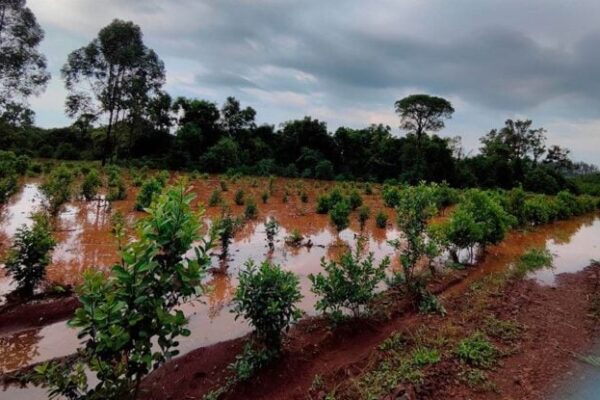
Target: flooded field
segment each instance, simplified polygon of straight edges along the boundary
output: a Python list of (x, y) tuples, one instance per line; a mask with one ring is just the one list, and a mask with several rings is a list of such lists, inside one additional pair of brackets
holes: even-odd
[[(309, 196), (308, 202), (303, 203), (290, 186), (287, 203), (282, 201), (287, 180), (279, 180), (273, 195), (266, 204), (258, 204), (259, 218), (246, 223), (236, 235), (229, 249), (229, 257), (224, 263), (219, 257), (221, 250), (217, 245), (213, 250), (213, 272), (209, 273), (206, 283), (211, 289), (201, 300), (184, 305), (183, 309), (190, 319), (191, 337), (181, 339), (180, 349), (182, 353), (220, 341), (238, 337), (248, 332), (250, 328), (242, 322), (236, 321), (229, 311), (229, 304), (235, 288), (237, 272), (249, 258), (259, 262), (268, 258), (286, 269), (293, 271), (300, 277), (304, 298), (300, 307), (308, 314), (313, 314), (315, 300), (310, 291), (309, 274), (319, 272), (321, 257), (333, 258), (355, 245), (359, 228), (355, 217), (349, 228), (338, 235), (330, 225), (328, 216), (315, 213), (316, 194), (327, 189), (329, 184), (298, 181)], [(134, 211), (135, 189), (131, 189), (127, 199), (109, 204), (102, 201), (75, 201), (67, 205), (58, 217), (55, 234), (58, 244), (53, 253), (53, 259), (47, 275), (49, 281), (62, 284), (77, 284), (86, 268), (106, 270), (118, 260), (117, 245), (111, 233), (111, 213), (118, 209), (126, 215), (130, 225), (145, 213)], [(73, 353), (78, 345), (77, 334), (62, 321), (47, 326), (0, 337), (0, 372), (5, 372), (36, 362)], [(21, 225), (30, 223), (29, 214), (40, 207), (44, 197), (39, 190), (39, 182), (34, 180), (26, 183), (20, 192), (8, 202), (2, 211), (0, 225), (3, 250), (10, 246), (10, 238)], [(398, 237), (398, 232), (391, 225), (386, 229), (377, 229), (371, 219), (365, 233), (368, 237), (365, 250), (374, 253), (376, 261), (393, 254), (395, 250), (386, 241)], [(192, 189), (197, 195), (197, 202), (205, 204), (211, 192), (219, 186), (219, 181), (215, 179), (193, 183)], [(265, 234), (264, 221), (267, 216), (276, 218), (280, 225), (273, 252), (269, 251)], [(312, 246), (291, 247), (284, 244), (284, 239), (292, 229), (298, 229)], [(363, 196), (373, 215), (380, 211), (385, 211), (393, 222), (393, 213), (383, 207), (379, 195)], [(233, 215), (242, 215), (244, 206), (236, 206), (232, 200), (235, 191), (242, 185), (233, 185), (224, 195)], [(263, 180), (260, 187), (244, 186), (245, 194), (257, 200), (267, 181)], [(223, 212), (221, 207), (209, 207), (206, 211), (206, 223)], [(10, 279), (3, 277), (0, 281), (0, 289), (5, 295), (11, 288)]]
[[(242, 186), (246, 196), (254, 198), (259, 208), (259, 217), (246, 223), (235, 236), (226, 261), (219, 260), (220, 250), (218, 246), (213, 249), (213, 272), (208, 274), (206, 281), (211, 290), (199, 300), (182, 306), (189, 319), (190, 337), (182, 338), (180, 348), (182, 354), (194, 349), (241, 336), (251, 330), (243, 321), (234, 321), (234, 315), (229, 312), (230, 302), (237, 284), (237, 272), (249, 258), (258, 261), (268, 258), (299, 276), (304, 297), (300, 306), (308, 315), (314, 314), (315, 299), (310, 290), (309, 274), (319, 272), (321, 258), (335, 258), (344, 251), (355, 246), (359, 233), (359, 223), (353, 213), (351, 227), (338, 234), (330, 224), (329, 217), (315, 213), (316, 197), (330, 188), (332, 184), (323, 182), (277, 179), (273, 193), (265, 205), (259, 198), (269, 182), (265, 179), (234, 184), (223, 195), (233, 215), (242, 215), (244, 207), (234, 204), (234, 192)], [(144, 214), (134, 210), (136, 188), (130, 188), (127, 200), (110, 203), (103, 201), (74, 201), (65, 206), (57, 219), (55, 234), (58, 242), (47, 277), (50, 282), (75, 285), (81, 281), (83, 271), (89, 268), (107, 270), (118, 260), (117, 245), (111, 233), (111, 214), (118, 209), (124, 214), (130, 226)], [(552, 284), (556, 274), (576, 271), (588, 265), (590, 258), (600, 258), (600, 219), (596, 216), (585, 216), (523, 232), (512, 232), (501, 244), (489, 248), (487, 255), (467, 280), (452, 288), (450, 292), (462, 290), (474, 281), (492, 272), (507, 269), (530, 247), (547, 247), (554, 256), (554, 269), (536, 272), (532, 277), (545, 284)], [(0, 372), (6, 372), (37, 362), (74, 353), (78, 345), (75, 331), (67, 327), (64, 320), (39, 328), (11, 333), (0, 337)], [(29, 215), (40, 207), (43, 201), (38, 181), (29, 179), (15, 196), (0, 210), (0, 253), (5, 251), (18, 227), (30, 222)], [(373, 252), (376, 261), (395, 254), (395, 250), (387, 241), (398, 237), (399, 233), (393, 226), (394, 212), (384, 207), (377, 186), (373, 195), (361, 195), (372, 211), (364, 234), (368, 238), (365, 251)], [(206, 204), (212, 191), (220, 186), (219, 179), (193, 181), (191, 185), (199, 203)], [(264, 224), (265, 218), (273, 216), (280, 224), (273, 251), (267, 245)], [(0, 393), (0, 399), (36, 398), (38, 391), (10, 389)], [(284, 238), (294, 229), (298, 229), (310, 246), (290, 247), (284, 243)], [(390, 221), (386, 229), (375, 228), (374, 216), (380, 211), (387, 213)], [(8, 293), (12, 288), (10, 280), (3, 276), (0, 267), (0, 295)], [(219, 206), (206, 209), (206, 225), (223, 211)], [(309, 195), (306, 203), (300, 199), (300, 190)]]

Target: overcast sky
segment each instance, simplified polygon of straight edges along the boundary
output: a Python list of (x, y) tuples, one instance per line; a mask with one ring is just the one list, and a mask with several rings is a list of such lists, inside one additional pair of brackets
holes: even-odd
[(203, 98), (220, 103), (231, 94), (258, 111), (258, 121), (275, 124), (309, 115), (326, 121), (331, 132), (339, 126), (363, 127), (372, 123), (387, 123), (400, 135), (393, 102), (407, 94), (423, 92), (443, 96), (451, 100), (457, 112), (441, 135), (463, 136), (463, 143), (469, 150), (478, 148), (478, 138), (494, 127), (501, 127), (506, 118), (532, 118), (535, 126), (546, 127), (550, 141), (571, 148), (575, 159), (600, 164), (600, 0), (368, 0), (300, 0), (27, 0), (47, 35), (41, 49), (47, 55), (53, 78), (45, 94), (31, 101), (39, 126), (50, 127), (71, 123), (63, 113), (65, 92), (59, 71), (69, 52), (90, 42), (100, 29), (115, 18), (131, 20), (141, 26), (148, 46), (156, 50), (167, 66), (167, 90), (170, 94)]

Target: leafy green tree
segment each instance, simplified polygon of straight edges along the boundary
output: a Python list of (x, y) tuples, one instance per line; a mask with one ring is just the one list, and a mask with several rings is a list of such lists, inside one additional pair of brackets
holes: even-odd
[(391, 263), (388, 257), (384, 258), (378, 266), (374, 266), (374, 258), (372, 252), (365, 258), (361, 257), (361, 244), (359, 243), (354, 254), (349, 251), (342, 255), (339, 262), (333, 261), (326, 262), (324, 257), (321, 261), (321, 266), (325, 273), (310, 274), (309, 278), (312, 283), (311, 291), (320, 298), (316, 304), (316, 309), (326, 313), (336, 322), (344, 316), (344, 310), (349, 310), (355, 318), (360, 317), (374, 297), (376, 287), (385, 279), (385, 272)]
[[(433, 188), (422, 183), (415, 187), (409, 187), (402, 191), (396, 208), (398, 226), (406, 242), (406, 246), (402, 251), (400, 257), (402, 269), (402, 277), (408, 293), (416, 304), (420, 306), (423, 299), (430, 297), (421, 278), (417, 274), (416, 268), (419, 261), (433, 252), (432, 243), (427, 240), (426, 230), (429, 218), (437, 212)], [(397, 248), (400, 243), (396, 242)]]
[(28, 125), (32, 123), (32, 113), (29, 109), (26, 101), (29, 96), (38, 94), (44, 90), (50, 78), (47, 68), (46, 58), (39, 52), (39, 45), (44, 37), (44, 33), (31, 9), (26, 6), (26, 0), (3, 0), (0, 4), (0, 119), (13, 125)]
[(17, 283), (17, 291), (25, 298), (29, 298), (33, 296), (35, 289), (44, 278), (46, 273), (46, 268), (51, 260), (50, 253), (56, 244), (51, 232), (50, 222), (47, 216), (42, 213), (32, 215), (33, 225), (31, 228), (24, 226), (18, 229), (12, 246), (5, 261), (5, 267), (9, 274)]
[(475, 223), (479, 225), (481, 230), (480, 234), (479, 243), (482, 247), (492, 244), (499, 243), (504, 237), (509, 228), (515, 225), (517, 221), (513, 216), (506, 212), (499, 202), (490, 194), (478, 189), (471, 189), (464, 194), (464, 199), (457, 207), (457, 211), (470, 213), (474, 219)]
[(281, 352), (283, 332), (289, 330), (290, 324), (301, 317), (302, 313), (296, 304), (302, 299), (298, 277), (289, 271), (285, 271), (265, 260), (258, 268), (251, 259), (239, 273), (239, 284), (234, 295), (232, 312), (236, 314), (236, 319), (242, 317), (248, 321), (255, 329), (255, 334), (257, 338), (268, 350), (276, 355)]
[[(69, 399), (136, 399), (139, 394), (140, 383), (147, 374), (178, 354), (178, 336), (189, 336), (186, 318), (178, 306), (202, 292), (201, 280), (210, 264), (209, 253), (213, 238), (203, 239), (200, 232), (203, 210), (194, 213), (190, 205), (193, 199), (181, 185), (166, 190), (148, 210), (148, 218), (141, 220), (138, 227), (139, 239), (127, 245), (122, 252), (122, 262), (113, 267), (108, 278), (100, 272), (88, 272), (79, 291), (81, 306), (69, 322), (70, 326), (79, 330), (79, 337), (85, 340), (79, 351), (80, 358), (64, 363), (53, 362), (36, 366), (34, 382), (46, 384), (52, 397), (59, 395)], [(98, 383), (88, 381), (86, 370), (94, 374)], [(191, 247), (194, 257), (186, 256)]]
[(444, 120), (450, 118), (454, 112), (454, 109), (449, 101), (443, 98), (432, 96), (425, 94), (414, 94), (397, 101), (395, 104), (396, 111), (401, 120), (401, 128), (416, 135), (417, 139), (417, 152), (420, 152), (423, 136), (430, 132), (434, 132), (438, 131), (444, 127)]
[(150, 97), (157, 95), (165, 81), (164, 65), (155, 52), (144, 45), (140, 27), (131, 22), (116, 19), (100, 31), (97, 38), (85, 46), (72, 52), (61, 71), (69, 94), (66, 103), (67, 115), (74, 116), (83, 114), (108, 115), (102, 157), (102, 166), (112, 154), (114, 145), (113, 131), (120, 118), (132, 115), (135, 111), (135, 106), (141, 102), (144, 106)]

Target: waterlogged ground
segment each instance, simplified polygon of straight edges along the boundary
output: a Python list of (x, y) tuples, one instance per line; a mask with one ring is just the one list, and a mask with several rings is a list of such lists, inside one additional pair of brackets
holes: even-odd
[[(215, 270), (208, 275), (206, 281), (211, 289), (201, 300), (182, 306), (189, 318), (192, 335), (181, 340), (180, 349), (182, 353), (221, 341), (241, 336), (251, 329), (242, 321), (235, 321), (228, 308), (237, 283), (237, 272), (249, 258), (259, 261), (268, 258), (299, 276), (304, 297), (300, 308), (313, 315), (315, 300), (310, 291), (309, 274), (319, 272), (321, 258), (335, 258), (349, 247), (354, 247), (359, 229), (355, 214), (350, 228), (338, 235), (329, 224), (328, 216), (315, 214), (316, 197), (330, 188), (332, 184), (321, 182), (277, 179), (274, 192), (265, 205), (261, 203), (260, 194), (267, 189), (268, 181), (263, 179), (255, 182), (249, 180), (229, 184), (229, 190), (223, 194), (233, 215), (242, 215), (244, 207), (235, 205), (232, 199), (236, 190), (242, 186), (247, 196), (254, 197), (259, 209), (259, 218), (249, 222), (237, 234), (229, 250), (230, 255), (225, 265), (219, 260), (220, 248), (214, 248), (213, 266)], [(64, 284), (76, 284), (81, 281), (82, 272), (88, 268), (107, 270), (118, 260), (117, 246), (111, 234), (110, 220), (114, 210), (121, 210), (131, 225), (144, 214), (134, 211), (135, 188), (130, 188), (127, 200), (112, 203), (75, 201), (67, 205), (58, 217), (55, 234), (58, 241), (48, 273), (49, 281)], [(503, 243), (489, 248), (486, 257), (467, 279), (450, 290), (455, 291), (463, 290), (474, 281), (490, 273), (508, 268), (526, 251), (532, 247), (547, 247), (554, 256), (554, 269), (535, 272), (532, 277), (544, 284), (553, 285), (555, 274), (578, 271), (588, 265), (590, 258), (600, 258), (600, 219), (596, 216), (586, 216), (522, 232), (511, 233)], [(37, 362), (74, 353), (78, 345), (76, 334), (62, 321), (47, 326), (0, 336), (0, 372), (10, 371)], [(29, 179), (22, 188), (0, 211), (0, 252), (5, 251), (18, 227), (29, 222), (30, 213), (40, 208), (43, 200), (38, 181)], [(377, 187), (374, 194), (362, 197), (371, 209), (372, 218), (368, 222), (365, 234), (368, 239), (366, 250), (374, 253), (377, 262), (386, 256), (394, 257), (394, 250), (386, 240), (398, 238), (399, 232), (393, 228), (394, 213), (383, 206)], [(197, 203), (206, 203), (212, 191), (220, 186), (217, 178), (191, 182), (192, 189), (197, 195)], [(274, 216), (282, 226), (276, 238), (274, 251), (269, 253), (263, 223), (267, 216)], [(45, 398), (44, 391), (10, 388), (5, 392), (0, 392), (0, 399)], [(285, 245), (283, 239), (293, 229), (298, 229), (313, 246), (292, 247)], [(390, 223), (387, 229), (375, 228), (374, 217), (379, 211), (387, 212)], [(9, 279), (3, 276), (0, 267), (0, 296), (13, 288)], [(206, 211), (206, 222), (222, 213), (221, 207), (209, 207)], [(300, 201), (299, 190), (304, 190), (308, 195), (308, 203)], [(289, 191), (288, 202), (283, 201), (285, 186)]]
[[(338, 236), (330, 225), (327, 215), (315, 214), (316, 195), (326, 190), (330, 184), (306, 181), (301, 183), (310, 197), (307, 203), (302, 202), (297, 194), (299, 181), (277, 180), (273, 196), (263, 205), (259, 198), (268, 183), (264, 180), (254, 188), (254, 183), (231, 184), (224, 197), (234, 215), (242, 215), (244, 207), (235, 205), (232, 199), (236, 190), (240, 187), (258, 203), (259, 217), (255, 220), (247, 222), (237, 234), (229, 250), (229, 257), (225, 263), (218, 258), (221, 250), (218, 246), (213, 249), (213, 271), (208, 275), (206, 281), (211, 290), (201, 300), (186, 304), (182, 308), (189, 317), (192, 336), (181, 340), (180, 350), (184, 353), (193, 349), (240, 336), (248, 332), (250, 328), (241, 321), (236, 321), (228, 309), (237, 282), (236, 278), (238, 270), (249, 258), (259, 262), (266, 258), (299, 275), (304, 298), (300, 308), (313, 315), (315, 300), (310, 291), (309, 274), (319, 272), (321, 258), (335, 258), (349, 247), (354, 247), (359, 229), (357, 221), (352, 221), (351, 228), (344, 231)], [(131, 225), (145, 214), (134, 210), (135, 188), (131, 188), (127, 200), (113, 202), (111, 207), (104, 201), (75, 201), (66, 205), (57, 220), (55, 235), (58, 241), (47, 276), (49, 281), (64, 284), (80, 283), (83, 272), (89, 268), (107, 270), (118, 260), (117, 245), (111, 233), (111, 214), (117, 209), (124, 213)], [(0, 372), (5, 372), (36, 362), (74, 353), (79, 342), (74, 331), (62, 321), (43, 327), (0, 336)], [(30, 180), (5, 206), (0, 217), (0, 233), (3, 251), (10, 245), (10, 239), (19, 227), (30, 222), (29, 215), (41, 207), (43, 200), (38, 181)], [(391, 225), (386, 229), (377, 229), (372, 219), (364, 231), (368, 238), (365, 251), (373, 252), (377, 261), (394, 254), (394, 250), (386, 241), (398, 237), (398, 233)], [(219, 180), (194, 181), (191, 188), (197, 195), (197, 202), (205, 204), (212, 191), (219, 186)], [(281, 225), (272, 253), (268, 249), (263, 222), (267, 216), (275, 217)], [(285, 245), (284, 239), (292, 229), (298, 229), (313, 246), (292, 247)], [(391, 222), (394, 214), (385, 209), (378, 195), (364, 196), (365, 204), (370, 205), (373, 215), (381, 210), (389, 214)], [(12, 286), (9, 278), (3, 276), (0, 280), (0, 294), (9, 292)], [(222, 207), (207, 207), (206, 222), (222, 213)], [(283, 202), (284, 187), (288, 184), (288, 202)]]

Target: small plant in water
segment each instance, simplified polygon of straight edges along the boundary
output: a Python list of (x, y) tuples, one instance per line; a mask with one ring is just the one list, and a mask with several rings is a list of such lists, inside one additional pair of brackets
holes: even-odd
[(258, 215), (258, 209), (255, 201), (251, 198), (250, 198), (246, 200), (246, 205), (244, 213), (246, 219), (256, 219)]
[(82, 183), (81, 188), (81, 195), (88, 201), (93, 200), (96, 196), (98, 192), (98, 188), (103, 184), (96, 169), (91, 169), (86, 175)]
[(364, 229), (367, 221), (370, 217), (370, 208), (367, 206), (363, 206), (359, 208), (358, 215), (359, 223), (361, 233)]
[(289, 235), (285, 237), (285, 243), (291, 246), (295, 246), (296, 247), (301, 245), (304, 238), (303, 236), (298, 229), (294, 228), (290, 233)]
[(388, 217), (386, 213), (380, 211), (376, 216), (376, 226), (381, 229), (382, 229), (386, 228), (388, 219)]
[(234, 201), (236, 205), (240, 206), (244, 204), (244, 198), (245, 194), (243, 190), (241, 189), (237, 190), (234, 197)]
[(212, 207), (216, 206), (222, 203), (223, 199), (222, 198), (221, 192), (219, 189), (215, 189), (211, 194), (208, 203), (209, 206)]
[(21, 295), (26, 298), (33, 296), (35, 289), (44, 278), (46, 273), (46, 268), (50, 261), (50, 253), (56, 244), (51, 232), (50, 222), (47, 216), (41, 212), (32, 216), (34, 222), (31, 228), (24, 226), (18, 229), (12, 246), (5, 261), (5, 267), (8, 273), (17, 283), (17, 292)]
[(54, 169), (41, 187), (42, 191), (46, 197), (48, 204), (48, 208), (51, 214), (55, 215), (59, 212), (61, 207), (65, 202), (69, 201), (71, 197), (74, 178), (71, 171), (64, 165), (60, 165), (59, 167)]

